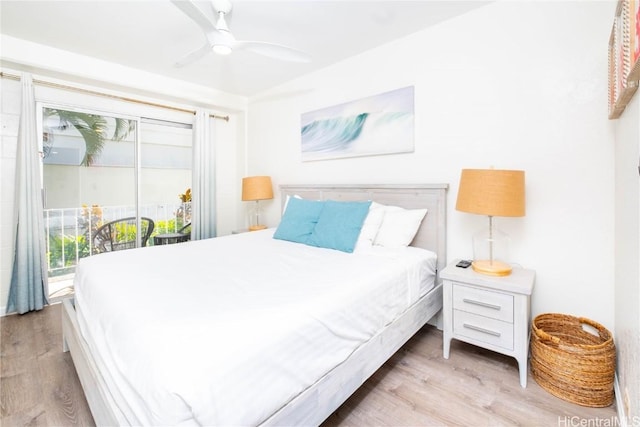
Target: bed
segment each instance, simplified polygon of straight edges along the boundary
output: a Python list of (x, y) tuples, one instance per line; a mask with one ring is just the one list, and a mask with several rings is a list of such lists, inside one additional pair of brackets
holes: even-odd
[[(442, 305), (442, 286), (436, 275), (446, 264), (446, 184), (427, 185), (281, 185), (282, 208), (292, 198), (349, 202), (367, 201), (414, 210), (428, 209), (409, 247), (399, 250), (382, 248), (348, 253), (273, 238), (275, 229), (90, 257), (76, 273), (76, 297), (63, 302), (63, 346), (71, 355), (97, 425), (221, 425), (319, 425), (416, 332), (429, 321), (435, 322)], [(213, 281), (227, 284), (211, 297)], [(266, 274), (275, 264), (280, 267)]]

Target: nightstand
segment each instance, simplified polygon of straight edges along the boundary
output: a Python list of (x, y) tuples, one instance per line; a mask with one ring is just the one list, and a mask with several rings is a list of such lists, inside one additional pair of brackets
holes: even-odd
[(456, 339), (513, 357), (517, 360), (519, 366), (520, 384), (524, 389), (527, 383), (530, 319), (530, 299), (535, 279), (535, 271), (527, 269), (514, 268), (509, 276), (497, 277), (476, 273), (471, 267), (465, 268), (456, 267), (457, 259), (440, 273), (443, 283), (443, 358), (449, 358), (451, 340)]

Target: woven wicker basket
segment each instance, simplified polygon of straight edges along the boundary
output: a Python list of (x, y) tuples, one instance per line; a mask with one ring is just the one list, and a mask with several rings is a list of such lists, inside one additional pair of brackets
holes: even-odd
[[(532, 324), (531, 351), (531, 371), (533, 377), (539, 385), (550, 393), (560, 398), (580, 405), (592, 407), (604, 407), (612, 404), (614, 396), (614, 377), (616, 360), (615, 347), (611, 333), (601, 325), (589, 319), (554, 313), (537, 315)], [(587, 325), (596, 330), (598, 335), (586, 331), (582, 325)]]

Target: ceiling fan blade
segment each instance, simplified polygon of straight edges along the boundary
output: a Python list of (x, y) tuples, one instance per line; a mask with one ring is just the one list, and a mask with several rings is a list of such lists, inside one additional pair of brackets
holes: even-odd
[(196, 23), (206, 34), (216, 31), (216, 29), (214, 25), (204, 13), (190, 0), (171, 0), (172, 3)]
[(211, 48), (208, 43), (198, 49), (188, 54), (173, 65), (178, 68), (179, 68), (194, 62), (207, 54), (211, 52)]
[(176, 67), (182, 67), (200, 58), (211, 50), (220, 54), (229, 54), (235, 49), (244, 49), (265, 56), (286, 61), (304, 63), (312, 61), (310, 56), (304, 52), (290, 47), (274, 43), (255, 41), (237, 41), (233, 36), (225, 19), (233, 9), (230, 0), (211, 0), (214, 11), (218, 17), (215, 24), (197, 7), (193, 0), (171, 0), (172, 3), (196, 23), (203, 31), (207, 39), (207, 43), (196, 51), (190, 53), (176, 63)]
[(311, 61), (311, 57), (306, 53), (290, 47), (274, 43), (255, 41), (235, 41), (233, 48), (242, 49), (246, 50), (265, 56), (285, 61), (294, 62), (306, 63)]

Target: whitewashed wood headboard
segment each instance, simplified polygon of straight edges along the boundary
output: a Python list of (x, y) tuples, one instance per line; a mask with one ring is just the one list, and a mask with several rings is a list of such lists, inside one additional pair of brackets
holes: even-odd
[(411, 245), (431, 250), (438, 255), (438, 271), (442, 271), (446, 264), (446, 195), (448, 188), (448, 184), (406, 184), (384, 185), (348, 184), (329, 184), (325, 185), (312, 184), (308, 185), (280, 185), (282, 208), (287, 197), (297, 195), (304, 198), (314, 200), (360, 201), (371, 200), (382, 204), (398, 206), (408, 209), (427, 208), (428, 212)]

